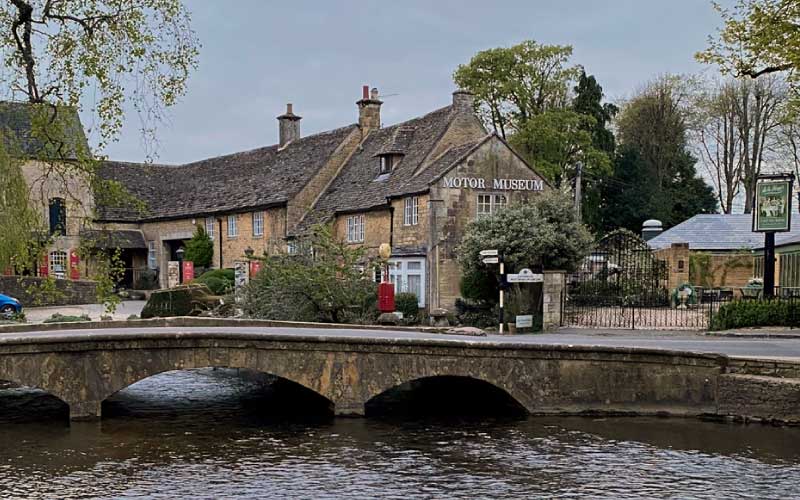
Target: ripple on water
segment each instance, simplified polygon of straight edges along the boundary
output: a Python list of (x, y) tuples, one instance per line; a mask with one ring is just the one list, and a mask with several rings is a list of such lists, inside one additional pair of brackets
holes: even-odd
[(259, 397), (265, 380), (239, 377), (232, 370), (205, 370), (167, 374), (146, 380), (124, 391), (110, 406), (112, 416), (98, 424), (9, 423), (0, 427), (0, 498), (394, 498), (490, 498), (573, 497), (797, 498), (800, 473), (800, 429), (726, 425), (689, 420), (557, 418), (460, 420), (432, 419), (406, 422), (356, 419), (298, 421), (264, 418), (261, 411), (270, 401)]

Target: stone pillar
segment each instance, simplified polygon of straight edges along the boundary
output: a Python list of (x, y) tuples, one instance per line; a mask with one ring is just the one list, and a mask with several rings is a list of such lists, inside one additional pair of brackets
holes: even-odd
[(669, 291), (673, 290), (682, 284), (689, 282), (689, 265), (690, 255), (688, 243), (673, 243), (670, 247), (667, 260), (669, 275), (668, 281)]
[(70, 415), (69, 418), (74, 421), (87, 421), (98, 420), (101, 418), (102, 410), (101, 412), (102, 402), (100, 401), (81, 401), (77, 402), (69, 402)]
[(550, 271), (544, 271), (544, 279), (542, 288), (543, 298), (542, 312), (543, 314), (543, 330), (546, 331), (559, 328), (561, 324), (562, 306), (562, 294), (565, 289), (565, 280), (566, 272), (561, 270), (552, 270)]

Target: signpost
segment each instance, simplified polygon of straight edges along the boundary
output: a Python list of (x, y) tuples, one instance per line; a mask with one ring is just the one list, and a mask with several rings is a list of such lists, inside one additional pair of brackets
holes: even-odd
[(771, 298), (774, 294), (775, 254), (774, 252), (775, 232), (785, 232), (790, 230), (791, 222), (791, 208), (794, 174), (760, 175), (757, 180), (755, 196), (753, 202), (753, 232), (765, 232), (764, 259), (763, 295), (766, 298)]
[(499, 257), (484, 257), (481, 261), (485, 264), (498, 264), (499, 262)]

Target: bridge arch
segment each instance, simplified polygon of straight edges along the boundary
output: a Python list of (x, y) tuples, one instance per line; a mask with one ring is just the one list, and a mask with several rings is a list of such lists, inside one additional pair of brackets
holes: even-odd
[(25, 381), (21, 379), (14, 379), (0, 374), (0, 389), (2, 389), (2, 397), (0, 397), (0, 421), (11, 421), (21, 418), (28, 420), (32, 418), (38, 419), (62, 418), (66, 419), (69, 415), (69, 404), (62, 395), (40, 386), (37, 382)]
[(364, 405), (364, 409), (366, 417), (381, 416), (516, 416), (526, 416), (529, 412), (527, 408), (507, 390), (495, 384), (474, 376), (454, 375), (432, 375), (415, 378), (387, 389), (367, 400)]

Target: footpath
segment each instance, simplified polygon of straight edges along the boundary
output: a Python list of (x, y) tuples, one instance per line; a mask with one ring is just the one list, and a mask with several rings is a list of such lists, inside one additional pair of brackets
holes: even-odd
[(749, 339), (800, 339), (800, 328), (776, 327), (764, 327), (715, 331), (680, 329), (675, 330), (665, 329), (625, 329), (603, 328), (576, 328), (568, 327), (559, 329), (551, 333), (573, 335), (607, 337), (652, 337), (656, 338), (671, 337), (719, 337)]

